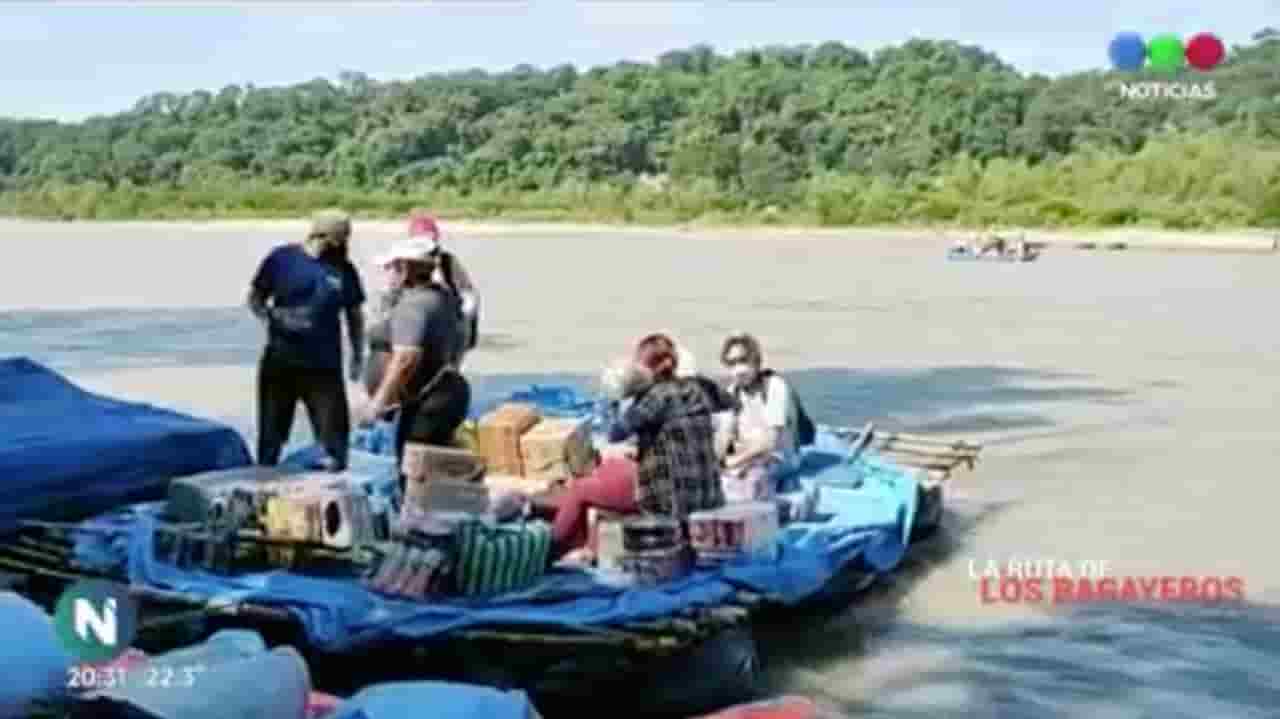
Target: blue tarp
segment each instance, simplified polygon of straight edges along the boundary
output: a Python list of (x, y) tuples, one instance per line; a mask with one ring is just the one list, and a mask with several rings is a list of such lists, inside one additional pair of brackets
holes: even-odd
[(14, 592), (0, 592), (0, 636), (6, 637), (0, 646), (0, 719), (19, 719), (33, 715), (33, 703), (39, 700), (53, 701), (63, 698), (67, 692), (67, 670), (73, 663), (57, 637), (51, 618), (37, 605)]
[(330, 719), (407, 719), (420, 716), (429, 716), (433, 719), (529, 719), (538, 715), (525, 693), (519, 690), (503, 691), (486, 687), (437, 681), (418, 681), (379, 684), (365, 689), (341, 704)]
[[(832, 516), (822, 523), (797, 523), (784, 528), (776, 560), (745, 562), (700, 572), (661, 588), (620, 588), (600, 583), (589, 571), (556, 569), (529, 591), (485, 600), (451, 600), (428, 603), (394, 600), (366, 590), (353, 581), (300, 575), (283, 571), (229, 577), (179, 569), (153, 558), (151, 536), (155, 508), (100, 518), (99, 527), (114, 526), (112, 541), (91, 543), (99, 558), (105, 549), (127, 552), (128, 571), (133, 581), (198, 595), (287, 607), (300, 618), (312, 645), (330, 651), (347, 651), (371, 641), (440, 637), (461, 629), (497, 625), (551, 626), (566, 631), (594, 632), (613, 625), (670, 616), (688, 608), (720, 604), (740, 588), (793, 604), (817, 594), (840, 569), (856, 561), (864, 570), (880, 573), (892, 570), (903, 559), (916, 507), (917, 485), (915, 475), (868, 455), (847, 463), (848, 445), (829, 433), (820, 433), (817, 444), (808, 450), (798, 482), (821, 485), (820, 513)], [(394, 460), (389, 456), (353, 450), (352, 469), (381, 476), (370, 485), (394, 482)], [(555, 402), (542, 402), (549, 413), (556, 413), (566, 397), (542, 390), (521, 395), (526, 401), (559, 396)], [(354, 444), (368, 448), (380, 431), (359, 435)], [(291, 458), (296, 463), (313, 459), (319, 451), (313, 448)]]
[(171, 477), (248, 464), (252, 460), (243, 439), (231, 427), (142, 404), (126, 402), (89, 393), (52, 370), (24, 358), (0, 360), (0, 534), (13, 530), (18, 517), (31, 517), (69, 508), (86, 515), (127, 503), (161, 498)]

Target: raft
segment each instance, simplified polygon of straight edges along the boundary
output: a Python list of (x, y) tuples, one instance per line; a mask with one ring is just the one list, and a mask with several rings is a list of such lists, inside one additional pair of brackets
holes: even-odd
[[(297, 646), (317, 674), (316, 686), (339, 693), (390, 679), (439, 678), (530, 690), (542, 705), (560, 697), (572, 705), (604, 690), (687, 715), (750, 699), (758, 664), (750, 625), (769, 612), (803, 612), (811, 603), (848, 599), (899, 567), (911, 542), (938, 529), (945, 486), (954, 470), (973, 467), (981, 448), (973, 444), (881, 430), (870, 424), (857, 428), (821, 426), (815, 444), (805, 450), (798, 481), (820, 486), (819, 520), (784, 526), (774, 558), (736, 561), (657, 587), (618, 587), (582, 569), (555, 568), (528, 590), (486, 599), (444, 599), (426, 602), (392, 599), (366, 590), (352, 574), (310, 575), (280, 570), (229, 576), (179, 568), (155, 557), (154, 534), (161, 523), (161, 502), (133, 504), (75, 523), (23, 521), (17, 534), (0, 548), (0, 570), (12, 572), (49, 606), (65, 583), (90, 576), (123, 582), (142, 603), (141, 641), (185, 643), (216, 628), (253, 627), (274, 641)], [(393, 491), (396, 474), (384, 425), (355, 435), (350, 466), (373, 496)], [(598, 402), (567, 387), (533, 387), (481, 399), (472, 412), (476, 418), (504, 401), (532, 402), (547, 416), (595, 417)], [(705, 678), (703, 695), (662, 695), (675, 690), (671, 676)], [(323, 455), (313, 445), (291, 453), (285, 464), (304, 470)], [(373, 650), (388, 661), (355, 665), (348, 660)], [(371, 673), (390, 662), (399, 668), (398, 677)], [(219, 450), (208, 449), (196, 464), (209, 464)], [(186, 628), (188, 636), (168, 636), (176, 628)]]
[(966, 248), (951, 247), (947, 252), (947, 261), (997, 262), (1006, 263), (1023, 263), (1036, 261), (1040, 254), (1038, 250), (1033, 250), (1025, 256), (1020, 256), (1015, 253), (1007, 253), (995, 254), (987, 253), (983, 254), (974, 252)]

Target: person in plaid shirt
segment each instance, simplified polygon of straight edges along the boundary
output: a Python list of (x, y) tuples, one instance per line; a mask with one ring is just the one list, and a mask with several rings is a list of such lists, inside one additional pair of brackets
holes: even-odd
[(674, 343), (664, 335), (652, 335), (639, 342), (633, 366), (627, 368), (618, 393), (634, 400), (613, 424), (609, 433), (611, 442), (620, 442), (634, 435), (637, 440), (636, 458), (610, 457), (601, 461), (589, 476), (576, 479), (557, 502), (552, 530), (553, 560), (588, 542), (587, 509), (592, 507), (622, 514), (643, 513), (664, 515), (684, 521), (691, 512), (720, 507), (724, 504), (712, 413), (723, 409), (734, 400), (721, 388), (703, 377), (676, 377), (678, 360)]
[(715, 427), (712, 415), (717, 409), (704, 383), (694, 378), (676, 377), (677, 351), (671, 338), (656, 333), (642, 340), (637, 349), (637, 363), (652, 374), (652, 385), (638, 393), (631, 405), (610, 430), (610, 441), (618, 442), (633, 434), (637, 436), (638, 460), (636, 502), (640, 511), (685, 520), (690, 513), (723, 506), (724, 497), (719, 478), (720, 464), (715, 447)]

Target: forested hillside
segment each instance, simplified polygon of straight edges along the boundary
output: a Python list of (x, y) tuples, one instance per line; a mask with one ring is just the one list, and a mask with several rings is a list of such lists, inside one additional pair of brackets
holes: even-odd
[(726, 57), (704, 47), (668, 52), (653, 62), (580, 70), (570, 67), (429, 75), (410, 82), (376, 82), (357, 72), (283, 88), (238, 87), (145, 97), (128, 111), (75, 124), (0, 120), (0, 210), (20, 214), (90, 218), (279, 215), (336, 203), (364, 213), (392, 213), (425, 203), (447, 214), (653, 222), (774, 220), (828, 224), (918, 222), (1106, 225), (1148, 223), (1177, 227), (1280, 224), (1280, 33), (1264, 29), (1249, 46), (1232, 48), (1223, 66), (1177, 79), (1215, 85), (1213, 100), (1121, 99), (1114, 82), (1169, 79), (1097, 72), (1052, 79), (1021, 74), (987, 51), (954, 43), (917, 40), (870, 55), (839, 44), (758, 49)]

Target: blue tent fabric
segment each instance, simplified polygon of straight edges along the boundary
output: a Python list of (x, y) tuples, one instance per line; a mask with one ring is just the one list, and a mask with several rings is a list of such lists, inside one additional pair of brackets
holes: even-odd
[[(98, 519), (94, 525), (85, 524), (83, 534), (101, 538), (91, 544), (99, 557), (124, 551), (128, 557), (119, 557), (133, 581), (201, 596), (289, 608), (300, 619), (310, 644), (327, 651), (348, 651), (375, 641), (438, 638), (463, 629), (502, 625), (554, 627), (566, 632), (597, 632), (622, 623), (659, 619), (691, 608), (721, 604), (741, 589), (793, 604), (818, 594), (838, 572), (851, 565), (874, 574), (890, 571), (901, 561), (913, 521), (917, 491), (916, 475), (868, 454), (848, 463), (848, 444), (831, 434), (821, 434), (813, 449), (817, 474), (802, 470), (796, 481), (820, 485), (819, 512), (830, 516), (825, 522), (792, 523), (783, 531), (773, 560), (744, 560), (712, 570), (700, 570), (681, 580), (657, 588), (625, 588), (605, 583), (586, 570), (555, 569), (529, 590), (486, 599), (443, 599), (428, 603), (397, 600), (368, 591), (354, 581), (297, 574), (281, 570), (228, 577), (181, 569), (154, 558), (151, 536), (157, 508), (136, 508)], [(395, 483), (394, 457), (355, 449), (351, 458), (351, 469), (373, 476), (367, 484), (374, 494)], [(287, 458), (285, 463), (304, 464), (322, 455), (314, 446)], [(357, 435), (354, 445), (369, 447), (370, 438), (386, 428)]]
[(243, 439), (231, 427), (147, 405), (98, 396), (81, 388), (55, 372), (26, 358), (0, 359), (0, 534), (14, 530), (18, 518), (38, 516), (51, 510), (72, 507), (86, 515), (124, 504), (163, 497), (168, 480), (176, 476), (246, 465), (252, 460)]
[(427, 715), (434, 719), (533, 719), (539, 715), (525, 693), (519, 690), (503, 691), (487, 687), (435, 681), (385, 683), (366, 688), (338, 706), (330, 719), (412, 719)]

